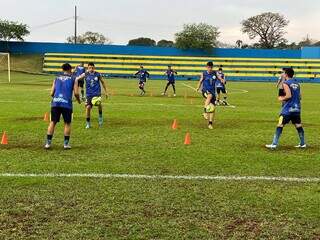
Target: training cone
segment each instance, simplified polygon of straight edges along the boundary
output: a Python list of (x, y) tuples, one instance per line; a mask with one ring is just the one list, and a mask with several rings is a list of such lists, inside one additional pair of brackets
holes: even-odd
[(2, 136), (1, 145), (7, 145), (8, 144), (8, 140), (6, 132), (4, 132)]
[(178, 129), (178, 124), (176, 119), (174, 119), (172, 126), (173, 131), (174, 130)]
[(44, 119), (43, 120), (47, 122), (49, 122), (49, 113), (47, 111), (44, 116)]
[(184, 145), (185, 144), (186, 145), (190, 145), (191, 144), (191, 140), (190, 133), (188, 132), (185, 137)]

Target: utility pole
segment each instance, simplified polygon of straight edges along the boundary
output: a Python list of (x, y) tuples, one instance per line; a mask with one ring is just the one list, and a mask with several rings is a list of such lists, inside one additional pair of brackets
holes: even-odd
[(75, 29), (74, 36), (74, 44), (77, 44), (77, 6), (75, 6), (75, 17), (74, 15), (75, 23), (75, 28), (74, 31)]

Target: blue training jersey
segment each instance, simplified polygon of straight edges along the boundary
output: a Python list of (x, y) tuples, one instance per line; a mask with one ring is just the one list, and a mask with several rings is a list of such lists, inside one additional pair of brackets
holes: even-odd
[(203, 74), (203, 80), (202, 84), (203, 88), (202, 90), (204, 91), (208, 91), (214, 93), (215, 89), (215, 87), (217, 79), (216, 72), (214, 71), (213, 70), (210, 74), (208, 71), (204, 71)]
[(54, 86), (54, 95), (52, 99), (51, 106), (54, 107), (60, 107), (65, 108), (72, 109), (72, 96), (74, 88), (75, 80), (75, 76), (62, 74), (55, 79)]
[(169, 82), (174, 82), (175, 80), (175, 74), (177, 74), (177, 72), (173, 70), (167, 70), (166, 72), (167, 78)]
[(281, 115), (285, 115), (300, 114), (301, 112), (301, 98), (300, 85), (297, 80), (293, 79), (290, 79), (282, 83), (288, 85), (290, 89), (292, 97), (288, 100), (284, 102), (282, 107), (281, 114)]
[(143, 69), (143, 70), (138, 71), (135, 75), (138, 75), (139, 76), (139, 80), (145, 82), (147, 81), (145, 80), (149, 77), (149, 73), (147, 71)]
[(86, 72), (85, 67), (81, 66), (77, 66), (75, 69), (74, 73), (76, 77), (78, 77), (84, 73)]
[[(218, 79), (217, 78), (216, 84), (216, 88), (225, 88), (225, 84), (224, 84)], [(218, 76), (223, 79), (225, 79), (225, 76), (223, 72), (219, 72), (218, 70), (217, 75)]]
[(85, 76), (86, 92), (86, 96), (90, 98), (90, 97), (101, 96), (101, 86), (100, 84), (101, 74), (97, 72), (91, 72), (93, 73), (87, 72)]

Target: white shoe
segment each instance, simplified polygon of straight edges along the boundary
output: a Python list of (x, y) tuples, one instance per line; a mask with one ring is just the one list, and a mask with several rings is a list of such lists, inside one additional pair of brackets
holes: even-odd
[(265, 145), (265, 147), (269, 149), (274, 150), (277, 148), (277, 145), (271, 144), (269, 145)]
[(164, 96), (167, 94), (165, 93), (160, 94), (163, 96)]
[(64, 150), (70, 150), (71, 148), (70, 144), (65, 144), (64, 146)]
[(308, 146), (306, 144), (302, 145), (300, 144), (294, 147), (297, 148), (304, 149)]
[(87, 123), (85, 128), (88, 129), (92, 128), (91, 127), (91, 125)]
[(175, 97), (176, 97), (176, 94), (172, 95)]
[(213, 129), (213, 125), (211, 124), (209, 124), (208, 127), (209, 129)]
[(47, 150), (51, 148), (51, 144), (47, 143), (46, 143), (44, 147), (46, 150), (47, 148)]

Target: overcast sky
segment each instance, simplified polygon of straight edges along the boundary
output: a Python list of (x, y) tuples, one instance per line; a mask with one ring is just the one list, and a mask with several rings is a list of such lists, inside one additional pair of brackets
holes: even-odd
[(114, 44), (126, 44), (130, 39), (142, 36), (150, 37), (156, 40), (167, 39), (174, 40), (174, 32), (181, 31), (183, 23), (204, 22), (219, 27), (221, 34), (219, 41), (234, 44), (236, 40), (241, 39), (248, 43), (248, 38), (240, 32), (240, 21), (249, 17), (267, 11), (282, 13), (290, 20), (287, 37), (291, 41), (299, 41), (308, 35), (314, 39), (320, 39), (320, 1), (316, 0), (0, 0), (0, 18), (23, 22), (30, 26), (31, 33), (26, 40), (31, 41), (64, 42), (67, 37), (73, 34), (74, 24), (72, 19), (59, 23), (47, 26), (44, 25), (74, 16), (73, 10), (75, 3), (78, 7), (79, 23), (79, 34), (88, 30), (100, 32), (111, 39)]

